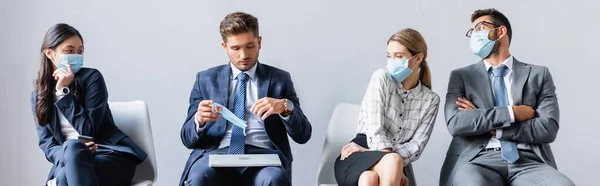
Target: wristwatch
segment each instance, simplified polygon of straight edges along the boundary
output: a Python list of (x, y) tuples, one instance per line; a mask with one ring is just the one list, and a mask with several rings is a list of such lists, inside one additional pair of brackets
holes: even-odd
[(287, 115), (285, 116), (290, 115), (294, 108), (294, 105), (292, 101), (287, 99), (283, 99), (284, 101), (284, 107), (285, 109), (283, 113), (281, 114), (283, 115)]
[(70, 93), (70, 89), (68, 87), (64, 87), (56, 91), (55, 95), (58, 97), (61, 97), (66, 95)]

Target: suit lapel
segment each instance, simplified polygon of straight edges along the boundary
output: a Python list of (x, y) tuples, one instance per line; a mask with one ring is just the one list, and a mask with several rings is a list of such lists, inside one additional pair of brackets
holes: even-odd
[(230, 80), (231, 72), (231, 66), (229, 65), (225, 65), (220, 71), (218, 74), (217, 80), (219, 84), (219, 91), (220, 89), (221, 98), (223, 106), (228, 107), (229, 103), (228, 104), (229, 98), (229, 93), (231, 78)]
[(256, 73), (258, 89), (258, 99), (260, 99), (268, 96), (268, 90), (270, 82), (271, 76), (271, 74), (265, 66), (257, 62), (258, 67), (257, 65)]
[(474, 66), (476, 68), (472, 70), (476, 72), (474, 80), (476, 83), (476, 89), (479, 89), (483, 98), (485, 106), (484, 108), (489, 108), (494, 107), (494, 101), (493, 103), (494, 98), (493, 96), (491, 83), (490, 80), (490, 76), (488, 73), (487, 69), (485, 67), (483, 60), (481, 60), (478, 64)]
[(523, 63), (522, 63), (516, 59), (514, 59), (513, 66), (513, 81), (511, 87), (511, 95), (513, 99), (513, 105), (520, 105), (522, 102), (522, 94), (524, 86), (529, 76), (530, 72), (530, 67)]

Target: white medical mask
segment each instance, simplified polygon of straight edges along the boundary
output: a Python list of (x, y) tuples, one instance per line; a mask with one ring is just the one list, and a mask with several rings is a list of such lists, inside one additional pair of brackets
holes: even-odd
[(479, 30), (481, 31), (473, 32), (470, 38), (470, 47), (473, 53), (474, 54), (482, 58), (487, 58), (490, 54), (493, 49), (494, 46), (496, 41), (490, 40), (488, 37), (490, 30)]
[(414, 56), (408, 59), (404, 58), (400, 59), (396, 58), (388, 58), (386, 67), (387, 71), (393, 79), (400, 83), (406, 79), (413, 71), (413, 70), (409, 68), (408, 63), (409, 65), (409, 60), (417, 56), (417, 55)]
[(74, 74), (78, 72), (83, 66), (83, 55), (81, 54), (58, 54), (58, 63), (57, 67), (60, 68), (66, 68), (65, 65), (67, 64), (71, 67), (72, 71)]
[[(213, 103), (212, 110), (213, 113), (217, 113), (221, 114), (223, 118), (230, 122), (230, 123), (239, 127), (243, 129), (244, 135), (245, 137), (246, 135), (246, 130), (247, 125), (246, 121), (243, 120), (239, 118), (233, 113), (225, 107), (224, 106), (217, 103)], [(222, 108), (219, 111), (218, 107)]]

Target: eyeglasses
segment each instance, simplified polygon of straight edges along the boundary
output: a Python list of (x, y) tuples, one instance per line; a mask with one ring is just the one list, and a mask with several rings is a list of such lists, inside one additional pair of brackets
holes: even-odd
[(494, 29), (496, 29), (502, 25), (497, 25), (493, 23), (485, 21), (482, 21), (475, 25), (475, 27), (468, 30), (466, 34), (466, 37), (470, 38), (473, 32), (481, 31), (484, 27), (485, 24), (493, 26)]

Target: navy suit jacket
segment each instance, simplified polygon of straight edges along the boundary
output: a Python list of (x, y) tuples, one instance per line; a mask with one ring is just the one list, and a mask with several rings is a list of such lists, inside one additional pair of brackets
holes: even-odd
[[(203, 100), (211, 100), (226, 106), (229, 104), (231, 66), (227, 64), (208, 69), (197, 74), (195, 83), (190, 95), (188, 113), (186, 120), (181, 129), (181, 140), (186, 147), (193, 150), (186, 164), (181, 180), (180, 185), (187, 179), (187, 175), (193, 163), (209, 151), (216, 149), (225, 135), (226, 131), (227, 122), (223, 117), (213, 122), (207, 122), (203, 131), (197, 132), (194, 119), (198, 108), (199, 103)], [(268, 65), (257, 63), (257, 67), (256, 71), (258, 90), (258, 99), (265, 97), (269, 97), (277, 99), (281, 99), (285, 98), (293, 102), (294, 109), (289, 117), (289, 121), (282, 120), (279, 115), (275, 114), (268, 117), (264, 122), (266, 132), (274, 145), (280, 153), (280, 157), (284, 168), (291, 179), (291, 163), (293, 159), (290, 146), (287, 135), (291, 136), (291, 139), (300, 144), (304, 144), (310, 139), (312, 130), (311, 124), (303, 113), (289, 73)]]
[(50, 122), (43, 127), (39, 125), (35, 116), (36, 91), (32, 91), (31, 102), (32, 111), (36, 125), (39, 141), (39, 146), (44, 152), (46, 159), (54, 165), (49, 174), (48, 179), (53, 179), (55, 169), (61, 160), (62, 154), (62, 150), (61, 146), (66, 140), (61, 131), (61, 125), (59, 117), (59, 111), (63, 114), (79, 134), (93, 137), (96, 144), (103, 147), (117, 151), (131, 154), (137, 158), (139, 164), (146, 158), (147, 154), (132, 141), (126, 134), (116, 127), (110, 110), (108, 104), (108, 92), (102, 75), (98, 70), (90, 68), (82, 68), (76, 75), (72, 84), (77, 84), (78, 88), (70, 87), (76, 91), (77, 97), (71, 92), (59, 100), (55, 101), (52, 109)]

